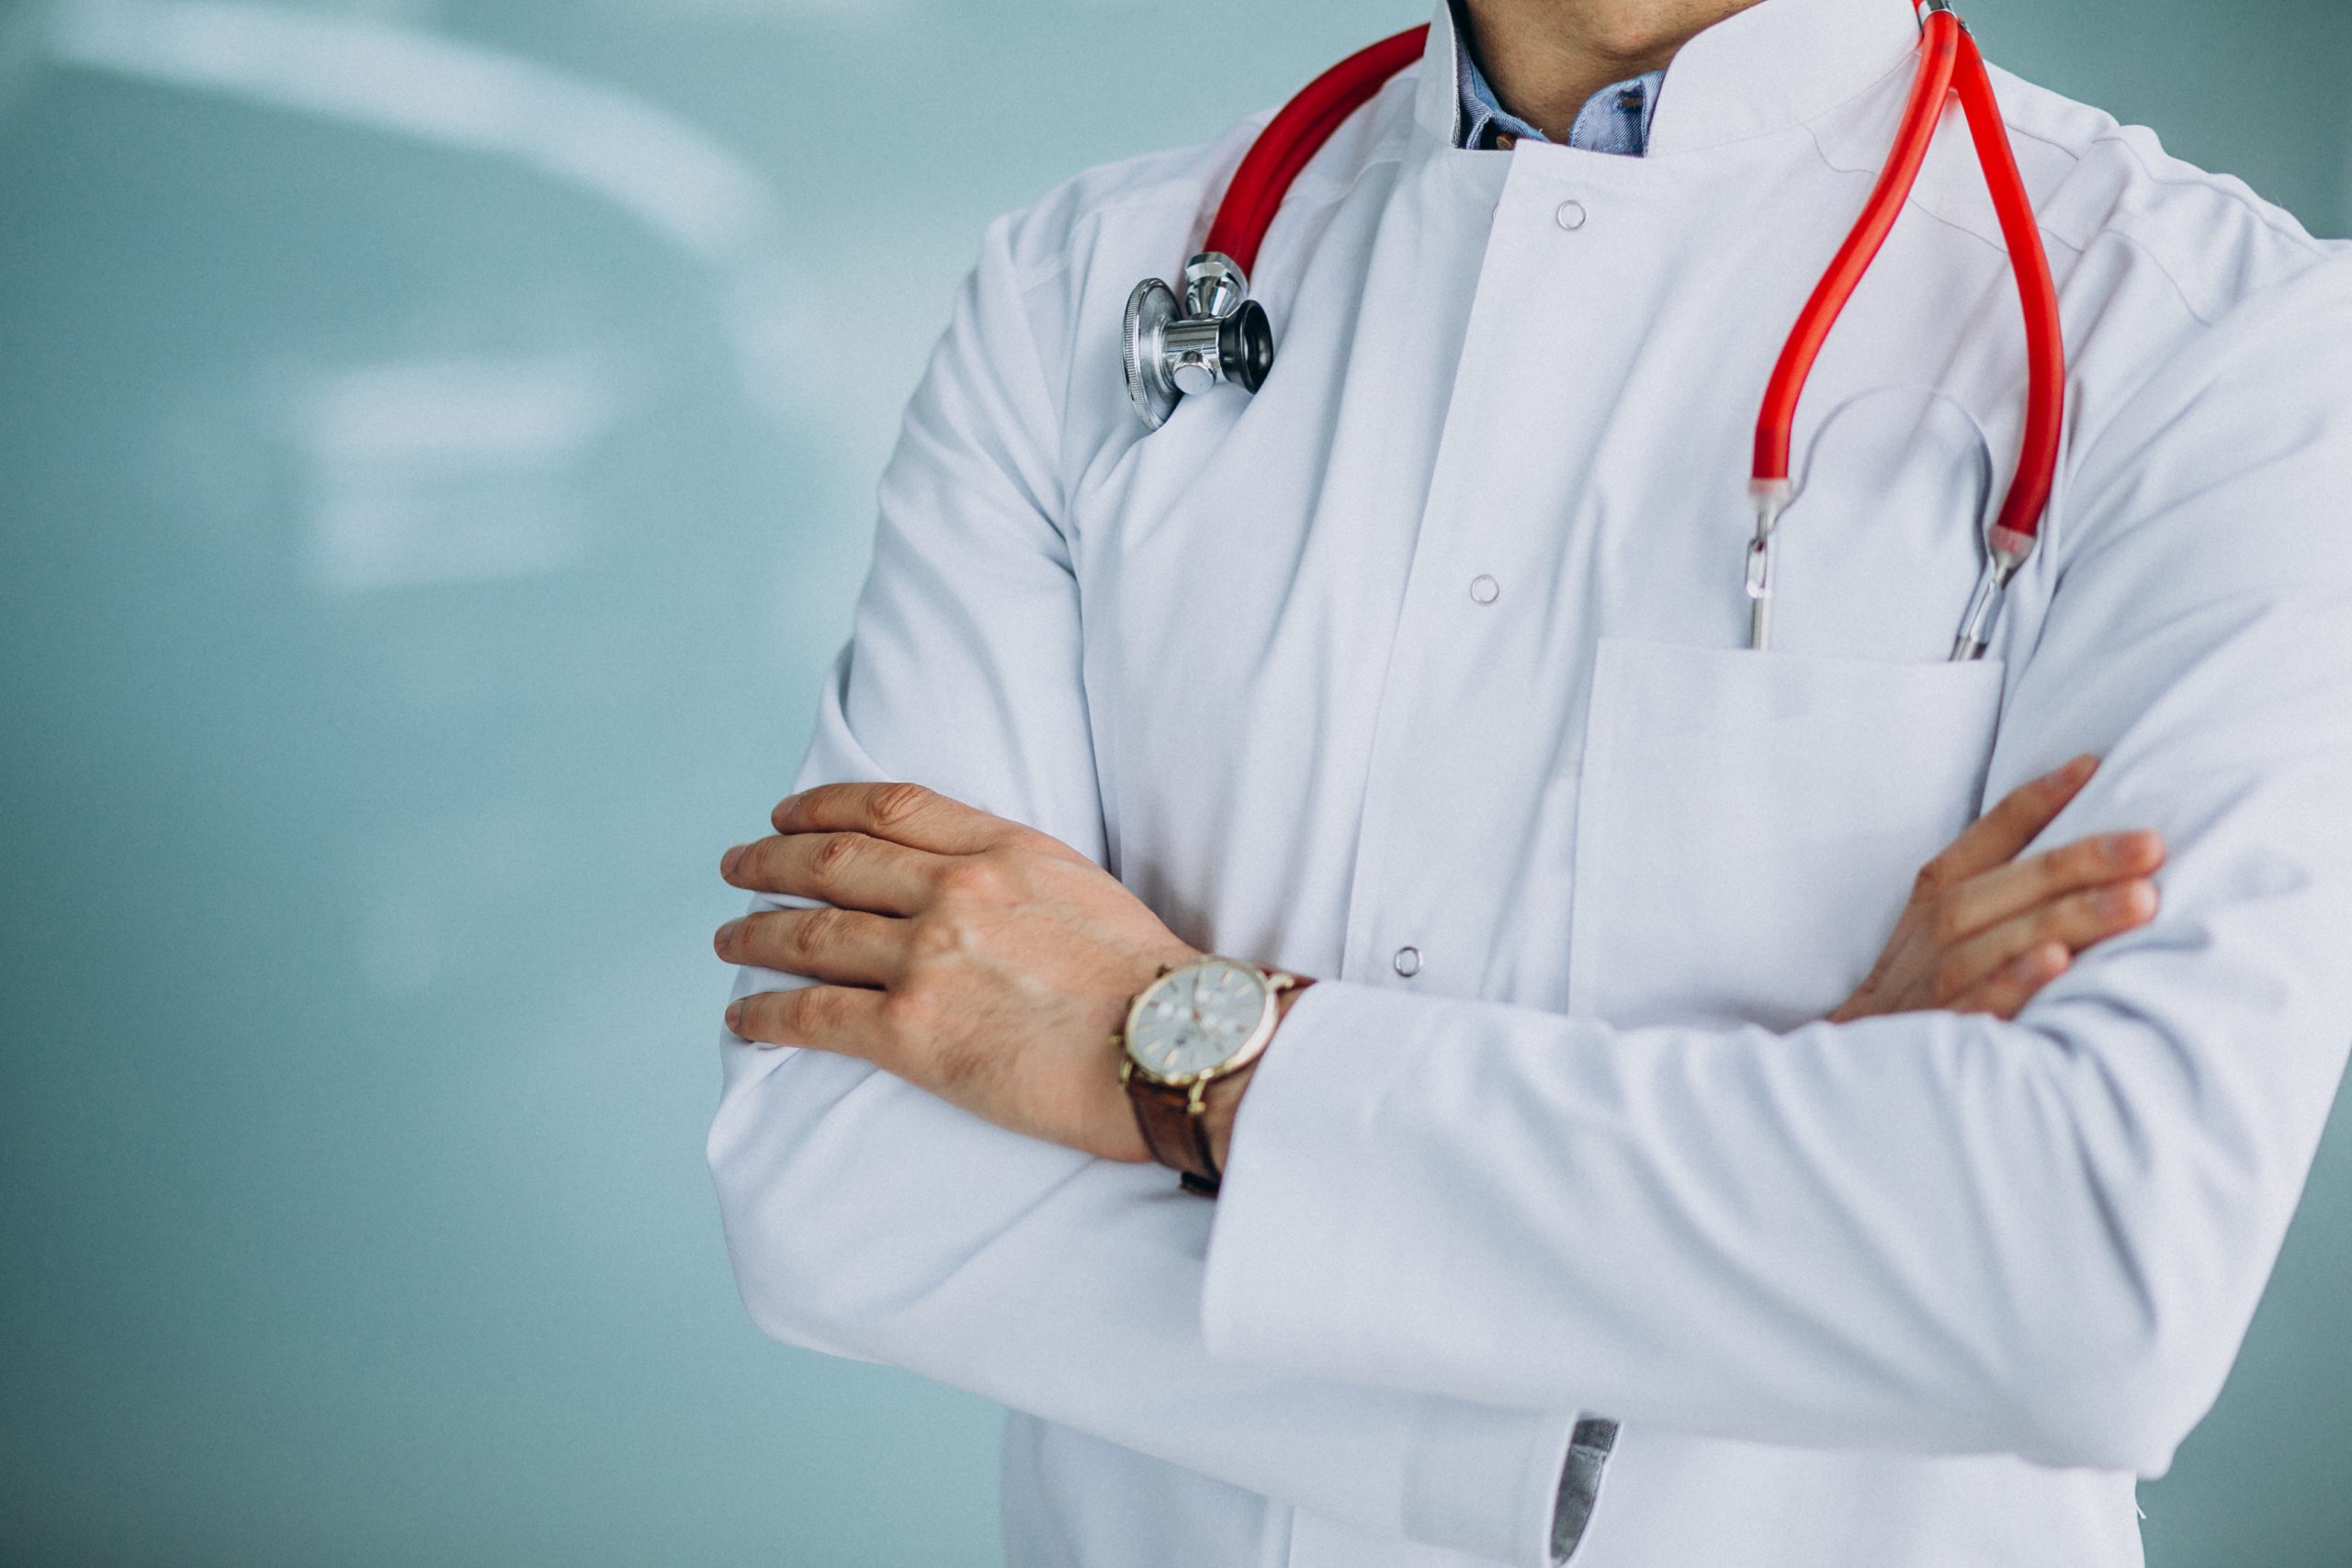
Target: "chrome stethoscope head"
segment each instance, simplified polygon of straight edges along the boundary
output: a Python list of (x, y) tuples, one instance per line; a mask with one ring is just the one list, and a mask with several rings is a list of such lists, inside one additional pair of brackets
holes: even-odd
[(1248, 298), (1247, 277), (1233, 259), (1215, 251), (1196, 254), (1184, 267), (1182, 303), (1165, 281), (1151, 277), (1136, 286), (1124, 316), (1124, 368), (1129, 398), (1148, 429), (1159, 428), (1183, 396), (1228, 381), (1251, 393), (1261, 387), (1272, 363), (1274, 348), (1270, 321), (1262, 307)]

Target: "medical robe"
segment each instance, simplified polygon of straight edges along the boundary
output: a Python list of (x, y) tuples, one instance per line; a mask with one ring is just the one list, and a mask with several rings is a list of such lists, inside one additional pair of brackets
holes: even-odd
[[(1546, 1563), (1564, 1453), (1579, 1412), (1622, 1421), (1578, 1568), (2114, 1566), (2140, 1561), (2132, 1478), (2158, 1473), (2219, 1390), (2281, 1241), (2352, 1041), (2352, 261), (2238, 185), (2169, 159), (2150, 134), (1997, 72), (1996, 85), (2059, 285), (2072, 363), (2064, 448), (2045, 526), (1984, 662), (1945, 663), (2020, 435), (2024, 339), (2001, 236), (1956, 109), (1800, 408), (1773, 652), (1746, 650), (1747, 458), (1758, 401), (1786, 329), (1863, 203), (1907, 90), (1917, 29), (1902, 0), (1766, 0), (1690, 40), (1668, 70), (1645, 158), (1544, 145), (1457, 150), (1449, 8), (1438, 6), (1427, 58), (1348, 122), (1289, 192), (1252, 275), (1280, 347), (1263, 389), (1198, 394), (1148, 434), (1122, 391), (1119, 321), (1134, 283), (1182, 266), (1252, 132), (1086, 174), (992, 229), (883, 477), (874, 567), (797, 783), (908, 778), (1055, 834), (1110, 867), (1192, 944), (1321, 977), (1285, 1021), (1243, 1105), (1223, 1198), (1185, 1196), (1164, 1169), (1098, 1162), (994, 1128), (852, 1059), (728, 1042), (709, 1155), (741, 1292), (760, 1326), (791, 1344), (895, 1364), (1004, 1403), (1006, 1554), (1012, 1568), (1422, 1568)], [(2106, 764), (2044, 840), (2147, 826), (2170, 844), (2154, 923), (2092, 950), (2012, 1022), (1933, 1012), (1825, 1024), (1882, 947), (1918, 867), (1996, 795), (2084, 750)]]

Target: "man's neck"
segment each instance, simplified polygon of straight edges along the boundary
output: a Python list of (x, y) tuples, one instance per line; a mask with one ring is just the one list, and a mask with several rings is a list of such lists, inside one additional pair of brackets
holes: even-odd
[(1565, 142), (1578, 113), (1593, 95), (1614, 83), (1665, 67), (1688, 39), (1759, 0), (1464, 0), (1473, 51), (1503, 105), (1554, 141)]

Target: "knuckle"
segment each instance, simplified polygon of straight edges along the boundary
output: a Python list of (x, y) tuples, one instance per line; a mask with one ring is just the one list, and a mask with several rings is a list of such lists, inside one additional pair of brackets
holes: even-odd
[(796, 1040), (820, 1039), (834, 1032), (841, 1013), (838, 992), (829, 987), (807, 987), (784, 994), (787, 1016), (784, 1026)]
[(812, 880), (820, 886), (835, 885), (849, 868), (860, 857), (864, 841), (857, 834), (835, 833), (820, 837), (809, 854), (809, 870)]
[(884, 992), (876, 1010), (882, 1032), (893, 1051), (904, 1055), (911, 1043), (937, 1039), (941, 1033), (942, 1010), (933, 988), (911, 979)]
[(933, 963), (963, 953), (968, 946), (967, 931), (961, 920), (931, 913), (915, 919), (909, 933), (910, 946), (914, 956), (919, 962)]
[(755, 912), (738, 919), (720, 930), (718, 946), (719, 955), (733, 963), (759, 965), (768, 951), (775, 916), (768, 912)]
[(869, 799), (868, 807), (869, 815), (876, 823), (887, 828), (901, 826), (927, 807), (933, 793), (922, 786), (910, 783), (893, 783), (876, 787)]
[(1008, 892), (1008, 878), (1004, 869), (992, 855), (961, 856), (949, 863), (940, 873), (941, 891), (975, 903), (1002, 902)]
[(798, 1043), (809, 1039), (808, 989), (797, 989), (776, 994), (768, 1010), (766, 1037), (783, 1043)]
[(774, 838), (763, 838), (751, 844), (737, 863), (732, 880), (740, 885), (757, 889), (773, 890), (775, 874), (775, 849), (780, 840)]
[(1928, 861), (1920, 867), (1914, 879), (1914, 897), (1917, 899), (1928, 899), (1939, 897), (1945, 891), (1951, 881), (1951, 866), (1941, 855)]
[(1022, 824), (1006, 822), (1000, 825), (999, 851), (1004, 854), (1046, 860), (1086, 860), (1067, 843), (1041, 830)]
[(786, 951), (792, 959), (804, 962), (817, 960), (836, 942), (841, 934), (842, 912), (835, 909), (822, 908), (798, 912), (786, 931)]

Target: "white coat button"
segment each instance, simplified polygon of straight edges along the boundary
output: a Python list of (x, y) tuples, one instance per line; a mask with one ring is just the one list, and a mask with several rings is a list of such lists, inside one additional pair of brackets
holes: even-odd
[(1499, 584), (1491, 575), (1480, 574), (1473, 579), (1469, 586), (1470, 595), (1476, 603), (1483, 605), (1494, 603), (1499, 595)]
[(1560, 204), (1555, 212), (1555, 219), (1561, 228), (1569, 231), (1580, 229), (1587, 220), (1587, 209), (1579, 202), (1571, 198)]
[(1392, 964), (1396, 974), (1404, 977), (1410, 978), (1418, 974), (1421, 965), (1421, 955), (1417, 948), (1409, 945), (1398, 948), (1393, 957)]

